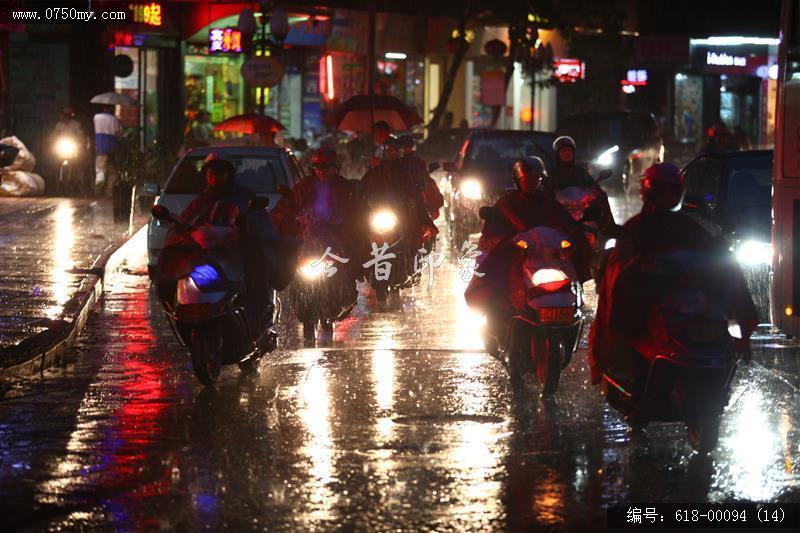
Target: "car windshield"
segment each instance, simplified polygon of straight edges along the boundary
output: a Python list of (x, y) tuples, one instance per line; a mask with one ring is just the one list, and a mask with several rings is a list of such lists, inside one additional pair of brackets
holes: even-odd
[(570, 116), (558, 127), (558, 135), (568, 135), (574, 138), (579, 151), (590, 151), (603, 150), (616, 143), (641, 140), (646, 136), (649, 117), (645, 115), (634, 114), (586, 113)]
[(551, 145), (552, 140), (541, 136), (525, 135), (500, 135), (498, 136), (478, 136), (473, 138), (464, 163), (464, 168), (480, 168), (495, 172), (500, 171), (509, 175), (514, 163), (525, 156), (536, 156), (542, 158), (546, 166), (550, 166), (553, 161)]
[[(236, 173), (235, 180), (238, 185), (249, 189), (258, 194), (275, 192), (280, 185), (289, 186), (287, 176), (279, 157), (226, 154), (225, 158), (233, 162), (236, 167)], [(197, 194), (205, 188), (205, 178), (199, 173), (206, 155), (203, 154), (186, 156), (179, 164), (165, 188), (165, 194)]]
[(772, 156), (762, 156), (738, 157), (730, 159), (727, 165), (728, 182), (728, 203), (733, 208), (743, 209), (752, 208), (762, 210), (768, 213), (771, 206), (772, 168)]

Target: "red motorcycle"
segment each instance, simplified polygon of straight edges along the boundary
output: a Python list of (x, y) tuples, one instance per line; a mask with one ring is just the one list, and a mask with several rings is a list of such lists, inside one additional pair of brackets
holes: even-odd
[[(534, 373), (543, 385), (542, 394), (549, 395), (557, 390), (561, 372), (568, 364), (576, 348), (584, 320), (582, 309), (582, 291), (573, 262), (573, 244), (566, 235), (554, 228), (539, 226), (516, 235), (512, 241), (517, 256), (513, 258), (510, 273), (509, 287), (514, 314), (503, 338), (490, 339), (502, 350), (507, 352), (511, 380), (514, 387), (519, 388), (526, 373)], [(480, 216), (485, 220), (502, 220), (502, 216), (494, 207), (481, 207)], [(507, 245), (499, 245), (489, 253), (507, 253)]]
[[(639, 335), (625, 336), (624, 346), (617, 351), (604, 371), (603, 378), (608, 403), (621, 413), (633, 428), (642, 428), (652, 421), (683, 421), (686, 425), (690, 446), (703, 453), (710, 452), (717, 444), (722, 413), (728, 401), (731, 383), (739, 358), (735, 341), (737, 336), (741, 339), (741, 330), (733, 315), (729, 277), (725, 275), (724, 258), (712, 257), (709, 253), (673, 251), (633, 262), (621, 271), (616, 283), (633, 283), (629, 287), (644, 287), (634, 280), (646, 280), (646, 286), (657, 288), (656, 294), (649, 295)], [(637, 288), (624, 293), (633, 295)]]

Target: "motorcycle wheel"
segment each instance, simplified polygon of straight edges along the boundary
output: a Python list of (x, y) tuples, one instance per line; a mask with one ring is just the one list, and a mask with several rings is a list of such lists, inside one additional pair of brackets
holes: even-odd
[(625, 194), (629, 194), (632, 184), (632, 177), (631, 175), (632, 171), (632, 167), (630, 161), (626, 161), (621, 174), (621, 184), (622, 190)]
[(512, 388), (516, 389), (522, 387), (524, 375), (533, 372), (533, 366), (531, 356), (531, 344), (533, 340), (528, 338), (529, 332), (527, 332), (523, 326), (514, 321), (511, 326), (511, 330), (509, 336), (508, 349), (509, 371)]
[(462, 226), (458, 221), (453, 221), (451, 228), (451, 244), (455, 249), (460, 250), (463, 245), (464, 241), (468, 240), (470, 235)]
[(189, 348), (193, 370), (199, 382), (205, 386), (209, 387), (214, 385), (219, 379), (222, 364), (220, 351), (222, 342), (216, 323), (203, 327), (193, 328), (189, 338)]
[(688, 440), (693, 449), (703, 454), (707, 454), (713, 451), (718, 442), (721, 419), (721, 415), (709, 415), (692, 419), (686, 422)]
[(303, 333), (304, 339), (310, 341), (315, 339), (316, 320), (303, 320)]
[(387, 303), (388, 299), (388, 288), (384, 283), (379, 283), (374, 287), (376, 295), (376, 299), (380, 307), (385, 307)]
[[(558, 344), (553, 344), (548, 336), (542, 335), (543, 339), (537, 343), (532, 339), (531, 347), (532, 353), (537, 363), (537, 373), (540, 380), (543, 384), (542, 395), (546, 396), (554, 394), (558, 387), (561, 372), (560, 355)], [(534, 338), (538, 336), (534, 335)]]

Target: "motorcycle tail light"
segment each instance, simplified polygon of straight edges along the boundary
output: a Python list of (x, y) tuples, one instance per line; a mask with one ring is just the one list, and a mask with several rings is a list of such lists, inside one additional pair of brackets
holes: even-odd
[(555, 291), (560, 289), (569, 284), (570, 281), (568, 276), (562, 271), (558, 269), (540, 269), (535, 272), (532, 277), (532, 282), (535, 287), (548, 291)]

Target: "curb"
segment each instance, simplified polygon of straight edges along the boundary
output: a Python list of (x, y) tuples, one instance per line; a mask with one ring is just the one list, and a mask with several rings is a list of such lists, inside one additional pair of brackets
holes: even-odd
[[(9, 367), (0, 368), (0, 384), (9, 380), (39, 376), (43, 378), (44, 370), (62, 362), (65, 353), (71, 348), (82, 331), (99, 298), (103, 294), (105, 272), (113, 256), (123, 248), (143, 228), (139, 228), (126, 237), (106, 247), (95, 260), (90, 268), (85, 271), (86, 275), (81, 282), (77, 291), (64, 306), (65, 310), (61, 328), (53, 328), (60, 330), (56, 332), (56, 338), (47, 342), (39, 351), (38, 355), (33, 355), (29, 360)], [(32, 337), (22, 343), (31, 342)]]

